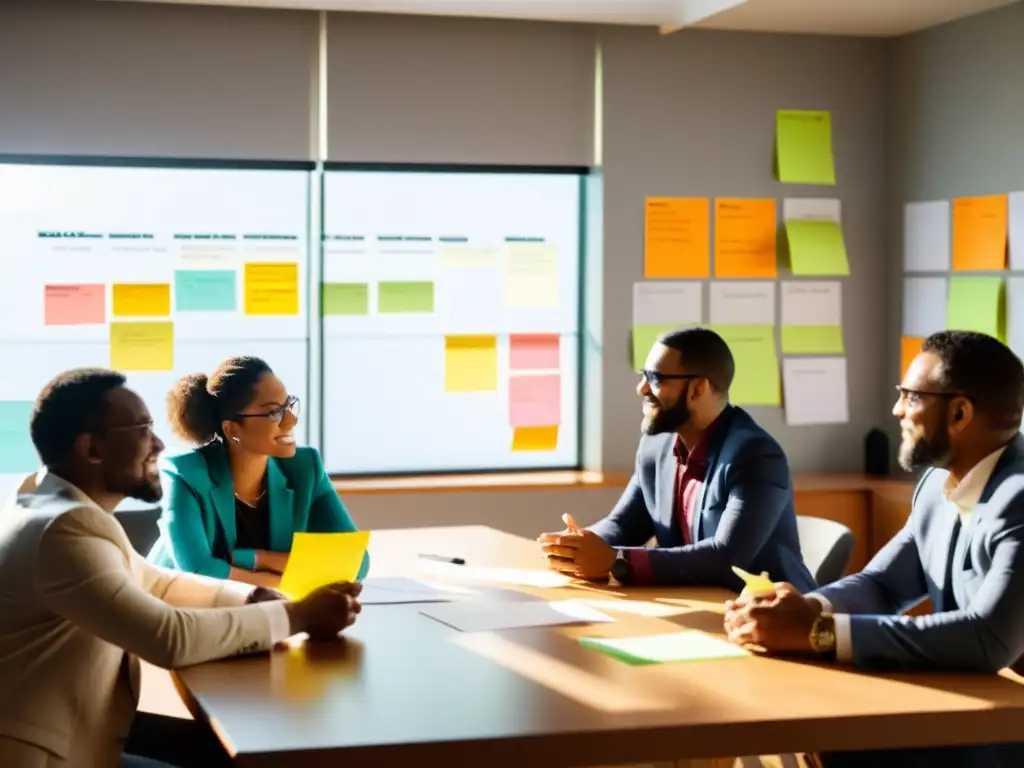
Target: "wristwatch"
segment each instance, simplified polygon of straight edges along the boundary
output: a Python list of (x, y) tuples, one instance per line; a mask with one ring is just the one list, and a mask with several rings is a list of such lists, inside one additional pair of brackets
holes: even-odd
[(810, 632), (810, 644), (813, 651), (820, 655), (834, 657), (836, 652), (837, 643), (836, 636), (835, 619), (831, 614), (822, 613), (815, 619)]
[(628, 583), (631, 577), (633, 569), (623, 550), (617, 550), (617, 555), (610, 570), (612, 577), (620, 583), (624, 584)]

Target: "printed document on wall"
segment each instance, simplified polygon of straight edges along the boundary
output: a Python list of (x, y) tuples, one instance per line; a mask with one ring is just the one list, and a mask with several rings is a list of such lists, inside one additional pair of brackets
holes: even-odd
[(903, 286), (903, 308), (902, 335), (925, 338), (931, 334), (947, 328), (947, 303), (948, 281), (945, 277), (906, 277)]
[(800, 426), (847, 423), (849, 419), (846, 358), (842, 357), (809, 358), (788, 358), (783, 360), (783, 381), (786, 421), (789, 426)]
[(950, 270), (951, 260), (951, 218), (949, 201), (941, 201), (908, 203), (904, 209), (904, 272), (946, 272)]

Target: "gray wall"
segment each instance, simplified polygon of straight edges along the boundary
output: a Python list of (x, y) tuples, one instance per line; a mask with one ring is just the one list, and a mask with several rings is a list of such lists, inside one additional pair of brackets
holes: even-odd
[[(890, 42), (888, 112), (889, 188), (888, 232), (886, 374), (889, 387), (899, 381), (902, 298), (902, 210), (906, 202), (935, 200), (1024, 190), (1024, 2), (1005, 7)], [(898, 431), (894, 423), (890, 428), (894, 439)]]

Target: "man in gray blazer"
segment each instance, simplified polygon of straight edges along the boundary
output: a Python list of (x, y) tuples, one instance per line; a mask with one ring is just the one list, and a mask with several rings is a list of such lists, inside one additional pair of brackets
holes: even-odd
[[(911, 515), (902, 530), (873, 559), (863, 571), (804, 597), (793, 585), (777, 584), (774, 595), (741, 598), (727, 606), (725, 625), (732, 642), (761, 646), (769, 651), (816, 654), (870, 669), (931, 670), (994, 672), (1018, 664), (1024, 654), (1024, 437), (1019, 433), (1024, 402), (1024, 367), (1010, 349), (992, 337), (972, 332), (944, 331), (929, 337), (905, 374), (893, 412), (901, 423), (900, 465), (908, 471), (925, 469), (914, 495)], [(1024, 744), (822, 755), (825, 766), (974, 766), (988, 768), (1024, 765)], [(929, 596), (934, 603), (935, 614), (923, 616), (902, 615)]]
[[(634, 474), (612, 513), (585, 531), (568, 515), (566, 531), (541, 535), (540, 540), (553, 569), (584, 579), (608, 578), (609, 573), (624, 584), (691, 585), (717, 586), (740, 591), (743, 583), (733, 571), (733, 566), (812, 589), (815, 581), (802, 560), (797, 531), (791, 479), (786, 457), (778, 443), (743, 410), (728, 403), (728, 392), (736, 370), (727, 342), (709, 328), (691, 327), (663, 335), (649, 353), (637, 392), (643, 400), (644, 419)], [(654, 536), (658, 546), (644, 546)]]

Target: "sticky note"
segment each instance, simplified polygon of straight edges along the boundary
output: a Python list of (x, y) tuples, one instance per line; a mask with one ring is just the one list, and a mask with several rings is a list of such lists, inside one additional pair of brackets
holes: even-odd
[(244, 309), (246, 315), (299, 315), (299, 293), (298, 264), (287, 262), (251, 262), (244, 265)]
[(729, 346), (735, 362), (735, 377), (730, 389), (730, 401), (738, 405), (756, 405), (779, 406), (781, 401), (781, 384), (778, 355), (776, 351), (773, 325), (716, 325), (711, 328), (721, 336)]
[(113, 288), (113, 317), (165, 317), (170, 315), (171, 307), (171, 287), (169, 283), (114, 283)]
[(26, 474), (34, 471), (39, 467), (40, 463), (30, 436), (29, 426), (30, 416), (34, 405), (33, 401), (0, 401), (0, 474)]
[(774, 325), (776, 321), (775, 307), (776, 283), (772, 281), (718, 281), (710, 283), (710, 321), (712, 325)]
[(903, 264), (905, 272), (947, 272), (950, 268), (951, 250), (951, 219), (950, 204), (948, 200), (909, 203), (905, 205), (903, 215)]
[(369, 286), (365, 283), (324, 283), (322, 287), (321, 306), (323, 317), (338, 316), (350, 316), (367, 315), (369, 311)]
[(948, 279), (944, 277), (906, 277), (903, 281), (902, 334), (907, 336), (923, 338), (947, 328), (947, 311)]
[(681, 632), (624, 638), (595, 638), (581, 637), (578, 641), (581, 646), (600, 652), (629, 664), (639, 665), (746, 658), (751, 654), (743, 648), (696, 630), (686, 630)]
[(1008, 237), (1008, 195), (1000, 195), (959, 198), (953, 200), (953, 271), (998, 271), (1006, 269)]
[(298, 532), (293, 534), (292, 546), (285, 571), (281, 578), (279, 590), (293, 600), (300, 600), (318, 588), (337, 582), (354, 582), (358, 576), (370, 538), (370, 531), (340, 533), (314, 533)]
[(1010, 193), (1008, 204), (1008, 244), (1010, 268), (1013, 272), (1024, 270), (1024, 191)]
[(947, 325), (949, 330), (960, 330), (981, 332), (1005, 341), (1005, 309), (1002, 278), (997, 276), (987, 277), (971, 277), (955, 276), (950, 278), (950, 282), (947, 311)]
[(836, 325), (829, 326), (783, 326), (781, 330), (781, 345), (783, 354), (842, 354), (844, 350), (842, 328)]
[(510, 334), (509, 340), (510, 346), (510, 369), (514, 371), (519, 370), (559, 370), (561, 366), (560, 353), (560, 335), (553, 333), (548, 334)]
[(234, 312), (237, 308), (237, 274), (235, 270), (176, 270), (174, 288), (176, 312)]
[(901, 375), (905, 373), (914, 359), (922, 350), (924, 339), (919, 337), (911, 337), (905, 336), (901, 338)]
[(512, 451), (517, 452), (542, 451), (553, 451), (557, 449), (559, 428), (556, 424), (549, 426), (521, 427), (513, 429)]
[(745, 590), (753, 594), (768, 594), (774, 592), (774, 586), (766, 571), (758, 575), (749, 573), (739, 567), (733, 566), (732, 571), (744, 582)]
[(381, 282), (378, 286), (378, 312), (382, 314), (428, 313), (434, 312), (434, 283), (430, 281), (396, 281), (394, 282)]
[(702, 318), (702, 283), (697, 281), (647, 281), (634, 283), (633, 310), (633, 326), (654, 325), (674, 325), (678, 327), (699, 324)]
[(633, 367), (636, 372), (642, 371), (648, 354), (656, 341), (663, 334), (675, 330), (681, 326), (674, 324), (653, 325), (633, 326), (632, 333)]
[(755, 199), (717, 198), (715, 202), (715, 231), (714, 242), (715, 276), (721, 278), (775, 278), (777, 274), (776, 235), (776, 203), (774, 199)]
[(782, 328), (781, 337), (783, 354), (839, 354), (843, 353), (841, 285), (840, 281), (783, 281), (781, 285), (782, 309)]
[(510, 308), (554, 308), (558, 306), (559, 286), (557, 264), (557, 251), (553, 245), (536, 242), (506, 242), (503, 249), (505, 284), (505, 305)]
[(783, 359), (783, 387), (786, 423), (791, 426), (803, 426), (825, 424), (841, 424), (849, 422), (847, 366), (845, 357), (789, 357)]
[(650, 197), (645, 200), (645, 241), (644, 274), (645, 278), (707, 278), (710, 274), (710, 206), (708, 198), (682, 198)]
[(790, 220), (785, 225), (789, 248), (790, 267), (794, 276), (844, 276), (850, 274), (846, 249), (840, 224), (834, 221), (812, 220)]
[(778, 179), (783, 182), (791, 183), (835, 185), (836, 181), (832, 140), (831, 114), (826, 111), (792, 110), (779, 110), (777, 114), (776, 147)]
[(174, 367), (174, 327), (172, 322), (115, 322), (110, 323), (110, 367), (119, 371), (171, 371)]
[(536, 375), (522, 374), (509, 377), (509, 418), (511, 427), (539, 427), (561, 424), (561, 376), (557, 374)]
[(442, 265), (446, 268), (492, 268), (498, 265), (499, 252), (497, 249), (479, 246), (472, 246), (467, 243), (442, 243), (440, 250)]
[(106, 320), (106, 286), (102, 284), (51, 284), (44, 287), (44, 322), (47, 326), (70, 325), (86, 325), (103, 324)]
[(445, 337), (445, 391), (450, 393), (492, 391), (497, 390), (497, 337), (493, 335), (453, 335)]

